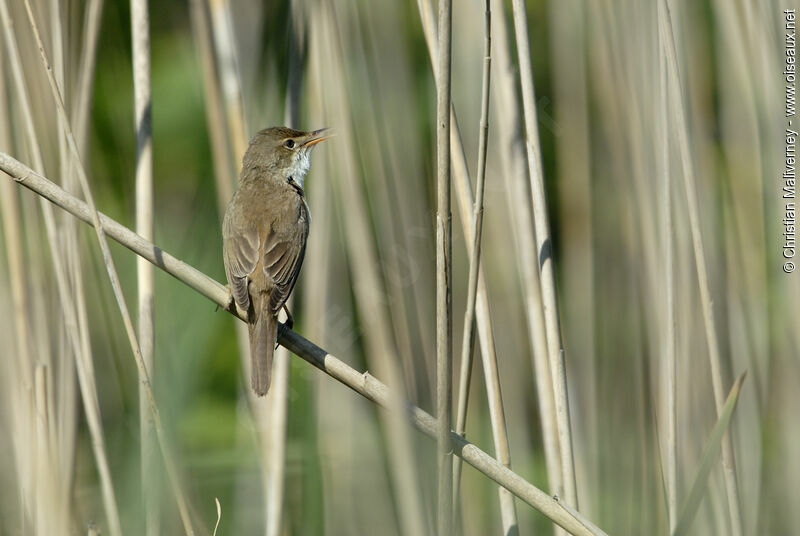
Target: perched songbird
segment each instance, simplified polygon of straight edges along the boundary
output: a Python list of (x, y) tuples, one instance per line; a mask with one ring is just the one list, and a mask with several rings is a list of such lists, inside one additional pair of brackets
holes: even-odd
[[(243, 159), (239, 187), (228, 205), (223, 222), (223, 243), (224, 263), (232, 300), (248, 313), (251, 357), (251, 386), (258, 396), (266, 395), (270, 385), (272, 362), (277, 340), (277, 316), (292, 291), (302, 264), (309, 230), (310, 216), (304, 193), (304, 178), (309, 168), (311, 151), (316, 144), (328, 138), (323, 135), (326, 129), (304, 132), (284, 127), (272, 127), (260, 131), (252, 138)], [(292, 320), (287, 309), (288, 321), (290, 328)]]

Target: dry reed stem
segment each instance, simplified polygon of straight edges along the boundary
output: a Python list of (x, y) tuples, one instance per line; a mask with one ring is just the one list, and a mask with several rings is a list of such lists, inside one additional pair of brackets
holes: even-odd
[[(695, 189), (695, 179), (688, 139), (688, 126), (685, 119), (681, 94), (681, 83), (669, 4), (663, 0), (663, 15), (660, 19), (660, 24), (664, 26), (662, 49), (666, 57), (670, 84), (668, 91), (676, 123), (677, 135), (684, 189), (687, 201), (693, 249), (709, 355), (712, 383), (717, 415), (721, 416), (725, 401), (724, 381), (722, 377), (722, 367), (717, 336), (702, 234), (700, 226), (698, 201)], [(733, 444), (730, 433), (725, 432), (722, 442), (722, 460), (732, 534), (738, 536), (742, 535), (742, 520)]]
[[(666, 443), (667, 457), (666, 479), (667, 505), (670, 532), (674, 531), (678, 514), (677, 483), (677, 407), (676, 386), (677, 374), (675, 340), (674, 235), (672, 219), (672, 193), (669, 164), (670, 146), (669, 142), (668, 87), (667, 68), (664, 54), (659, 54), (658, 130), (656, 137), (656, 158), (658, 165), (658, 171), (662, 184), (664, 259), (664, 288), (665, 297), (664, 336), (664, 354), (667, 372), (665, 377), (666, 405)], [(663, 25), (658, 24), (659, 44), (664, 43)], [(663, 4), (658, 2), (658, 16), (660, 20), (663, 16)]]
[[(52, 425), (59, 427), (59, 439), (58, 444), (61, 463), (59, 477), (62, 496), (66, 502), (71, 493), (74, 465), (75, 439), (77, 428), (75, 376), (72, 372), (72, 361), (69, 344), (56, 345), (57, 356), (45, 356), (52, 362), (58, 362), (58, 367), (49, 369), (65, 371), (58, 376), (58, 388), (48, 389), (48, 396), (54, 397), (57, 392), (59, 396), (58, 404), (59, 418), (50, 420)], [(89, 333), (81, 321), (86, 322), (85, 315), (80, 317), (80, 312), (85, 310), (85, 303), (82, 293), (82, 275), (79, 268), (80, 261), (77, 248), (70, 247), (75, 239), (75, 222), (68, 218), (60, 225), (61, 241), (61, 253), (64, 257), (67, 272), (65, 280), (72, 288), (78, 315), (78, 333)], [(60, 0), (51, 0), (50, 7), (55, 76), (60, 90), (65, 91), (63, 30)], [(71, 163), (60, 119), (57, 120), (59, 174), (66, 185), (72, 177)], [(91, 356), (87, 340), (81, 339), (81, 348), (85, 355)], [(62, 324), (60, 328), (66, 338), (73, 336), (65, 333), (66, 327)], [(49, 400), (50, 408), (56, 402)]]
[[(384, 282), (378, 269), (380, 263), (372, 233), (367, 201), (358, 182), (358, 166), (355, 134), (350, 125), (351, 105), (346, 86), (344, 56), (340, 44), (342, 39), (335, 22), (334, 5), (327, 5), (312, 12), (316, 26), (312, 33), (319, 36), (320, 48), (315, 52), (324, 59), (317, 65), (322, 69), (317, 78), (327, 81), (322, 99), (331, 120), (337, 126), (338, 172), (334, 174), (333, 186), (334, 198), (341, 211), (346, 237), (346, 251), (355, 284), (353, 290), (357, 307), (364, 320), (363, 336), (370, 366), (395, 389), (403, 389), (402, 375), (391, 328), (391, 319), (382, 301), (385, 294)], [(380, 417), (384, 421), (388, 440), (394, 447), (387, 452), (393, 490), (397, 501), (403, 532), (409, 534), (420, 534), (424, 532), (423, 507), (419, 492), (418, 463), (414, 451), (411, 433), (399, 410)]]
[[(494, 334), (491, 320), (487, 287), (484, 272), (481, 265), (478, 275), (478, 288), (476, 306), (476, 317), (481, 348), (481, 355), (495, 451), (498, 461), (510, 468), (510, 451), (501, 392)], [(454, 107), (451, 102), (450, 111), (451, 122), (450, 137), (451, 155), (460, 217), (468, 255), (471, 255), (472, 241), (471, 216), (473, 212), (473, 199), (466, 158)], [(418, 6), (433, 71), (434, 79), (438, 79), (438, 64), (436, 60), (438, 56), (437, 31), (433, 23), (433, 12), (430, 0), (418, 0)], [(499, 492), (501, 514), (504, 528), (509, 529), (517, 525), (515, 509), (513, 498), (506, 490), (500, 487)]]
[[(231, 26), (228, 0), (208, 0), (212, 32), (217, 56), (217, 64), (225, 107), (232, 152), (235, 155), (244, 155), (247, 145), (247, 135), (248, 131), (245, 118), (243, 113), (242, 96), (237, 64), (235, 42)], [(237, 160), (235, 168), (238, 174), (241, 160)]]
[[(537, 395), (549, 489), (554, 492), (562, 488), (562, 478), (553, 389), (548, 358), (546, 332), (542, 304), (533, 220), (531, 210), (527, 160), (521, 130), (516, 83), (517, 70), (511, 58), (505, 16), (496, 16), (492, 18), (495, 25), (494, 79), (497, 84), (494, 101), (497, 107), (497, 134), (501, 146), (509, 148), (501, 153), (507, 196), (514, 222), (513, 230), (518, 253), (517, 260), (525, 294), (524, 299), (530, 349)], [(504, 13), (502, 0), (494, 0), (497, 13)]]
[[(485, 9), (484, 44), (484, 54), (482, 76), (481, 114), (479, 131), (478, 168), (475, 204), (472, 223), (472, 235), (473, 245), (470, 257), (467, 296), (467, 304), (465, 309), (457, 409), (455, 429), (456, 432), (464, 437), (472, 367), (475, 336), (475, 308), (481, 248), (486, 170), (486, 161), (488, 145), (488, 127), (491, 57), (491, 15), (490, 0), (486, 0)], [(454, 502), (458, 506), (461, 470), (462, 466), (459, 458), (454, 458)]]
[[(368, 373), (360, 373), (295, 332), (285, 329), (280, 331), (279, 343), (287, 347), (290, 351), (368, 399), (388, 409), (403, 405), (414, 426), (430, 437), (438, 437), (438, 423), (432, 416), (410, 403), (396, 400), (387, 386)], [(595, 529), (578, 513), (565, 508), (563, 504), (531, 484), (476, 446), (451, 431), (451, 445), (455, 454), (559, 525), (576, 535), (603, 535), (602, 531)], [(229, 293), (226, 287), (154, 245), (124, 226), (103, 214), (98, 215), (108, 236), (224, 308), (229, 307)], [(18, 183), (52, 202), (86, 223), (93, 225), (92, 211), (85, 202), (73, 196), (44, 177), (7, 154), (0, 152), (0, 168)], [(229, 312), (246, 323), (247, 312), (233, 305)]]
[(182, 521), (187, 534), (193, 534), (192, 528), (184, 495), (179, 485), (177, 471), (164, 439), (158, 410), (151, 387), (148, 374), (121, 287), (119, 279), (97, 211), (88, 181), (66, 113), (61, 95), (56, 84), (49, 61), (29, 0), (25, 0), (25, 5), (32, 31), (38, 45), (43, 65), (66, 136), (68, 144), (76, 165), (83, 193), (87, 200), (94, 227), (107, 270), (123, 320), (140, 375), (140, 381), (145, 388), (149, 406), (152, 413), (157, 436), (164, 458), (166, 469), (171, 482)]
[[(71, 302), (65, 273), (57, 247), (58, 242), (54, 217), (51, 204), (41, 202), (41, 207), (56, 278), (57, 288), (68, 334), (72, 343), (78, 377), (93, 450), (100, 480), (104, 509), (112, 536), (119, 536), (121, 532), (119, 517), (103, 436), (92, 363), (89, 352), (82, 351), (75, 335), (78, 331), (73, 317), (74, 311)], [(6, 46), (11, 60), (12, 76), (16, 88), (29, 149), (37, 169), (44, 169), (43, 159), (34, 126), (34, 122), (14, 31), (6, 1), (0, 0), (0, 17), (5, 27)], [(30, 393), (33, 389), (31, 373), (32, 362), (21, 363), (20, 370), (23, 384), (22, 391)], [(27, 465), (22, 463), (23, 479)]]
[[(221, 221), (238, 181), (232, 170), (238, 170), (246, 148), (247, 134), (241, 99), (241, 87), (236, 61), (236, 44), (230, 27), (227, 6), (215, 1), (213, 6), (201, 0), (194, 0), (190, 3), (195, 44), (199, 50), (204, 82), (206, 118), (213, 155), (218, 212)], [(245, 388), (245, 394), (257, 432), (261, 465), (265, 530), (268, 535), (278, 534), (282, 528), (285, 469), (285, 448), (288, 402), (288, 353), (280, 347), (274, 355), (272, 388), (265, 399), (258, 399), (250, 389)], [(236, 323), (235, 330), (244, 377), (252, 375), (248, 332), (245, 325)], [(214, 10), (213, 29), (209, 9)]]
[(453, 470), (452, 453), (449, 439), (452, 417), (452, 241), (450, 198), (450, 109), (451, 97), (452, 5), (450, 0), (439, 0), (438, 25), (439, 48), (438, 52), (437, 103), (437, 204), (436, 227), (436, 270), (437, 290), (436, 294), (437, 314), (436, 346), (437, 350), (437, 414), (438, 424), (437, 453), (438, 481), (437, 523), (438, 534), (446, 535), (452, 533), (453, 525), (453, 487), (452, 474)]
[(554, 395), (562, 469), (563, 493), (566, 502), (577, 509), (577, 486), (575, 476), (564, 351), (562, 347), (556, 288), (552, 241), (550, 234), (544, 179), (541, 167), (541, 150), (539, 142), (526, 12), (524, 2), (520, 0), (512, 0), (521, 83), (528, 162), (540, 272), (540, 278), (550, 366)]
[(98, 36), (102, 15), (103, 0), (87, 0), (83, 39), (83, 51), (81, 55), (76, 93), (71, 121), (74, 126), (74, 131), (81, 154), (85, 153), (91, 97), (93, 93), (93, 84)]
[(51, 484), (55, 469), (53, 457), (53, 448), (52, 437), (49, 431), (51, 424), (50, 417), (51, 409), (47, 400), (51, 398), (48, 377), (49, 366), (40, 363), (35, 366), (34, 375), (35, 435), (36, 439), (34, 449), (36, 453), (35, 457), (36, 471), (36, 533), (43, 535), (53, 534), (58, 526), (67, 520), (62, 516), (65, 512), (59, 503), (56, 494), (56, 489)]
[(206, 4), (203, 0), (190, 0), (190, 13), (194, 42), (200, 56), (199, 60), (202, 70), (203, 79), (205, 113), (214, 169), (214, 175), (217, 193), (218, 218), (222, 220), (227, 205), (233, 194), (235, 180), (232, 170), (234, 166), (228, 143), (226, 122), (217, 71), (216, 59), (212, 45), (212, 32)]
[[(266, 399), (266, 424), (271, 425), (267, 428), (265, 466), (265, 506), (266, 536), (280, 536), (282, 528), (285, 481), (287, 428), (289, 399), (290, 357), (288, 351), (282, 346), (275, 351), (272, 384)], [(291, 20), (289, 51), (289, 72), (285, 105), (284, 124), (294, 127), (299, 124), (302, 63), (303, 54), (301, 49), (302, 31), (302, 12), (296, 0), (292, 0), (290, 8)], [(291, 295), (286, 305), (291, 309), (295, 301)]]
[[(592, 152), (591, 134), (595, 125), (590, 106), (587, 66), (588, 42), (587, 20), (591, 19), (583, 0), (567, 0), (559, 3), (558, 9), (548, 10), (549, 58), (552, 70), (550, 96), (553, 102), (552, 117), (548, 116), (548, 98), (540, 97), (537, 103), (544, 115), (541, 125), (554, 139), (555, 171), (554, 192), (558, 207), (559, 257), (559, 296), (564, 339), (568, 342), (571, 359), (570, 382), (574, 395), (570, 401), (576, 415), (581, 413), (580, 428), (575, 431), (575, 472), (582, 485), (577, 491), (583, 513), (592, 513), (601, 494), (599, 465), (596, 454), (604, 419), (599, 403), (600, 384), (597, 380), (601, 367), (597, 360), (595, 270), (597, 254), (593, 245), (597, 233), (593, 219), (604, 211), (595, 208), (596, 165), (604, 159)], [(547, 350), (540, 291), (537, 285), (539, 315), (542, 322), (541, 341), (544, 352), (541, 358), (547, 360)], [(556, 453), (557, 471), (560, 476), (560, 461)], [(534, 231), (531, 227), (524, 231), (532, 236)], [(551, 397), (552, 410), (552, 386), (548, 380)], [(529, 188), (526, 200), (532, 199)]]
[[(347, 20), (380, 18), (398, 16), (384, 6), (366, 5), (354, 0), (345, 0), (334, 5), (339, 7), (336, 18), (343, 49), (347, 51), (346, 71), (358, 77), (359, 82), (349, 81), (348, 88), (369, 87), (370, 98), (362, 99), (348, 120), (355, 121), (359, 128), (355, 130), (359, 152), (368, 168), (361, 174), (372, 178), (364, 183), (366, 198), (370, 200), (370, 213), (382, 217), (373, 219), (376, 249), (382, 268), (386, 301), (390, 304), (390, 328), (393, 332), (396, 350), (402, 369), (407, 395), (413, 399), (420, 395), (419, 388), (420, 378), (434, 378), (435, 359), (427, 360), (424, 351), (430, 351), (430, 346), (412, 342), (412, 335), (408, 301), (415, 296), (424, 296), (418, 306), (424, 306), (432, 294), (416, 275), (405, 280), (400, 276), (421, 257), (415, 255), (413, 246), (404, 243), (419, 220), (407, 219), (405, 213), (411, 208), (423, 204), (422, 200), (414, 197), (421, 182), (427, 179), (419, 174), (411, 178), (410, 169), (416, 169), (414, 160), (404, 149), (405, 142), (393, 137), (393, 133), (408, 128), (404, 122), (394, 116), (393, 110), (387, 110), (380, 105), (386, 102), (387, 94), (397, 90), (385, 72), (385, 59), (370, 44), (388, 37), (379, 24), (367, 25), (365, 32), (352, 32), (347, 29)], [(427, 323), (426, 327), (435, 332), (435, 323), (429, 314), (423, 314), (416, 319), (418, 326)], [(406, 177), (399, 188), (395, 178), (400, 176)], [(397, 153), (402, 154), (403, 162), (398, 166)], [(414, 355), (419, 346), (424, 349), (422, 354)], [(435, 280), (435, 272), (430, 272), (430, 281)], [(370, 13), (369, 9), (380, 10), (380, 14)], [(421, 371), (430, 372), (426, 377)]]
[[(152, 131), (151, 110), (150, 51), (149, 18), (147, 0), (130, 0), (131, 18), (132, 55), (134, 94), (134, 127), (137, 143), (135, 180), (136, 190), (136, 232), (145, 239), (152, 240), (154, 231)], [(145, 521), (145, 535), (155, 536), (159, 533), (160, 517), (159, 476), (156, 448), (154, 443), (152, 418), (147, 410), (147, 393), (140, 376), (139, 393), (141, 468), (141, 488)], [(137, 258), (137, 289), (139, 320), (138, 341), (141, 349), (143, 362), (152, 383), (154, 375), (154, 267), (144, 259)]]
[[(16, 358), (3, 361), (6, 373), (2, 376), (6, 382), (3, 387), (9, 402), (11, 428), (19, 432), (10, 435), (14, 462), (17, 468), (20, 526), (23, 532), (26, 527), (26, 512), (31, 518), (35, 515), (28, 504), (34, 502), (32, 498), (35, 475), (30, 463), (26, 463), (25, 454), (36, 440), (31, 425), (35, 409), (32, 403), (32, 384), (24, 380), (23, 374), (30, 374), (30, 365), (33, 361), (33, 351), (28, 343), (29, 318), (26, 297), (28, 274), (25, 269), (24, 248), (24, 235), (18, 197), (9, 183), (10, 189), (3, 185), (0, 189), (0, 216), (2, 220), (12, 304), (11, 313), (14, 323), (14, 337), (8, 347)], [(12, 147), (10, 119), (7, 114), (0, 114), (0, 147)], [(8, 102), (5, 81), (0, 86), (0, 103), (5, 111)], [(8, 20), (4, 16), (5, 6), (0, 3), (0, 20), (6, 29)], [(0, 72), (7, 72), (3, 63), (5, 54), (0, 46)], [(7, 42), (11, 36), (8, 30), (5, 34)], [(15, 81), (20, 82), (19, 77), (13, 77)]]

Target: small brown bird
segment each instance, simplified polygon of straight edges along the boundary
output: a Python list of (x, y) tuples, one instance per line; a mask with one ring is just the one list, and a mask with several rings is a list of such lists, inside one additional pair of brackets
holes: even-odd
[[(304, 179), (309, 168), (312, 147), (329, 137), (322, 134), (328, 129), (305, 132), (283, 127), (271, 127), (260, 131), (253, 137), (243, 158), (239, 187), (228, 205), (223, 222), (223, 249), (225, 269), (231, 292), (231, 300), (248, 312), (251, 359), (251, 386), (258, 396), (266, 395), (270, 385), (273, 355), (277, 340), (277, 316), (292, 291), (302, 264), (309, 230), (310, 216), (304, 193)], [(287, 309), (289, 328), (293, 321)]]

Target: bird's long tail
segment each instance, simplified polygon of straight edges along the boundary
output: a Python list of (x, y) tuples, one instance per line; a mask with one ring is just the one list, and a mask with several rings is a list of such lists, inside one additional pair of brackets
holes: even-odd
[(262, 299), (260, 304), (253, 304), (260, 309), (256, 316), (256, 322), (249, 325), (249, 331), (251, 358), (251, 387), (258, 396), (264, 396), (270, 387), (273, 356), (277, 337), (277, 317), (270, 312), (268, 299)]

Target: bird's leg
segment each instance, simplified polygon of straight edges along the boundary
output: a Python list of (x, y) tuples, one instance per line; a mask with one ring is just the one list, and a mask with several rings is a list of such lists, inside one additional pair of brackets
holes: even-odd
[(287, 320), (286, 320), (285, 324), (288, 329), (292, 329), (294, 324), (294, 319), (288, 308), (286, 304), (285, 303), (282, 307), (285, 312), (287, 316)]
[[(281, 336), (285, 330), (292, 330), (294, 323), (294, 319), (288, 308), (286, 304), (281, 307), (286, 312), (287, 318), (285, 322), (281, 324), (279, 322), (278, 329), (278, 336)], [(276, 350), (279, 345), (276, 341)]]

